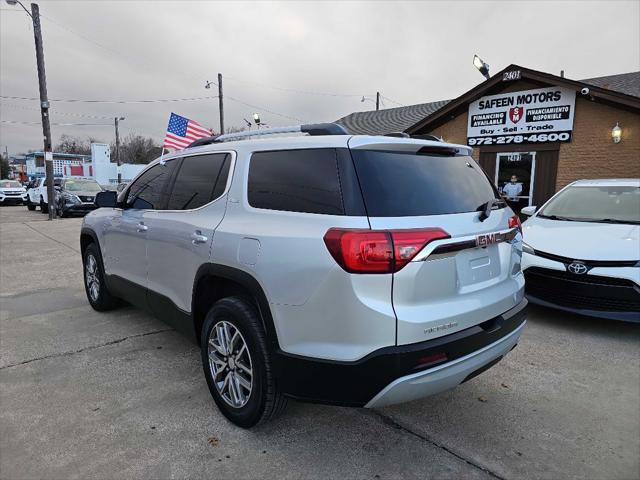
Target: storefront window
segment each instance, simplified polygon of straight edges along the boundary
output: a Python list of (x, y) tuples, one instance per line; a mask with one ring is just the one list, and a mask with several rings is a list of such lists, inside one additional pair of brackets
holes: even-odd
[(533, 194), (533, 181), (535, 173), (535, 152), (511, 152), (509, 153), (498, 153), (496, 160), (496, 185), (500, 193), (515, 212), (519, 212), (525, 206), (531, 205)]

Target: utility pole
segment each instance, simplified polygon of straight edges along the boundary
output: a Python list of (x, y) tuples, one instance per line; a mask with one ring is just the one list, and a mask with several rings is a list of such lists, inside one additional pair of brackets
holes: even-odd
[(380, 97), (380, 92), (376, 92), (376, 111), (380, 110), (379, 109)]
[(114, 117), (115, 130), (115, 134), (116, 144), (115, 152), (117, 167), (117, 183), (120, 184), (121, 182), (121, 166), (119, 150), (120, 145), (119, 138), (119, 120), (124, 120), (124, 117)]
[(37, 3), (31, 3), (31, 15), (33, 23), (39, 85), (40, 102), (44, 144), (45, 166), (45, 173), (47, 185), (48, 208), (49, 220), (56, 219), (55, 196), (52, 145), (49, 112), (49, 104), (47, 92), (45, 68), (39, 10)]
[(219, 96), (219, 106), (220, 126), (220, 135), (224, 134), (224, 116), (223, 97), (223, 93), (222, 74), (218, 72), (218, 87), (219, 93), (218, 98)]

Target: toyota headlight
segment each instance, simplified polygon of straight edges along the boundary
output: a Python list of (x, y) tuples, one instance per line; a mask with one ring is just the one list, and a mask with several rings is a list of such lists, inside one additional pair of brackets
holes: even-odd
[(529, 245), (525, 242), (523, 242), (523, 252), (533, 255), (536, 255), (535, 250)]

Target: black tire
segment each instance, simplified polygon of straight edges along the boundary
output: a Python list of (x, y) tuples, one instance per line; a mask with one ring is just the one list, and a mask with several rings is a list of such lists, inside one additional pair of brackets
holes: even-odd
[[(83, 277), (87, 299), (94, 310), (99, 311), (106, 311), (111, 310), (118, 306), (119, 300), (110, 293), (105, 282), (102, 260), (99, 249), (95, 243), (90, 243), (86, 248), (83, 255)], [(89, 277), (87, 274), (87, 265), (93, 262), (95, 266), (95, 272), (92, 279), (97, 279), (97, 289), (92, 292)], [(93, 294), (97, 291), (97, 294)]]
[[(255, 307), (248, 301), (241, 297), (229, 297), (218, 301), (207, 313), (201, 335), (201, 350), (204, 373), (212, 396), (218, 407), (225, 417), (238, 426), (245, 428), (250, 428), (260, 423), (267, 422), (283, 411), (286, 406), (287, 400), (278, 389), (273, 371), (273, 366), (267, 344), (266, 335), (259, 315)], [(251, 367), (252, 371), (251, 390), (245, 405), (240, 407), (235, 407), (229, 404), (222, 396), (215, 384), (209, 362), (209, 339), (214, 326), (223, 320), (233, 325), (241, 334), (251, 358)]]
[(41, 197), (40, 201), (40, 205), (41, 213), (46, 214), (44, 213), (48, 213), (49, 209), (48, 204), (44, 202), (44, 201)]
[(30, 198), (29, 200), (28, 198), (26, 204), (29, 211), (34, 211), (36, 208), (36, 204), (35, 206), (32, 202), (31, 204)]

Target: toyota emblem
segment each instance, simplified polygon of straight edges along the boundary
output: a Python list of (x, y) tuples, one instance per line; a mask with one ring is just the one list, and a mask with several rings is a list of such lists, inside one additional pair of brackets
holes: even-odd
[(578, 262), (573, 262), (567, 266), (567, 270), (572, 273), (580, 275), (583, 274), (587, 273), (588, 269), (586, 265), (582, 263)]

